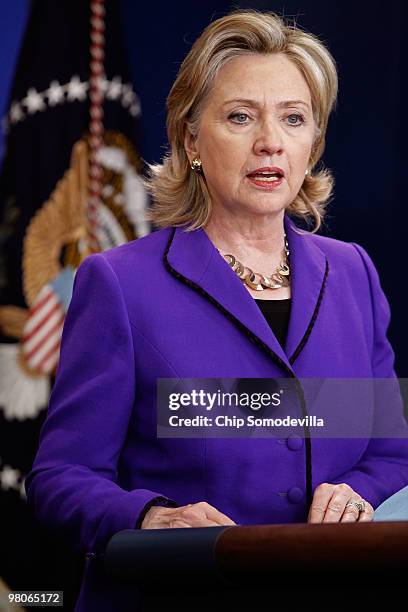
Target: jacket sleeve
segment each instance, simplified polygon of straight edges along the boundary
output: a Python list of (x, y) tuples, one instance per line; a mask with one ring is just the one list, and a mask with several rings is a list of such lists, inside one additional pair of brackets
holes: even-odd
[(31, 472), (26, 479), (27, 498), (39, 520), (48, 526), (66, 533), (81, 551), (101, 552), (113, 534), (123, 529), (130, 529), (140, 525), (146, 511), (152, 504), (177, 505), (159, 492), (142, 489), (124, 490), (117, 482), (117, 468), (135, 398), (135, 365), (132, 335), (127, 310), (118, 280), (104, 254), (88, 256), (76, 273), (73, 294), (64, 325), (60, 358), (55, 384), (51, 394), (47, 417), (41, 432), (39, 449)]
[(372, 370), (374, 379), (391, 379), (385, 384), (379, 381), (374, 385), (376, 390), (374, 411), (373, 434), (365, 452), (356, 466), (332, 482), (335, 484), (346, 482), (375, 508), (387, 498), (408, 484), (408, 427), (404, 414), (399, 386), (394, 369), (394, 353), (386, 335), (390, 319), (390, 308), (381, 287), (378, 274), (372, 261), (361, 245), (353, 244), (362, 260), (367, 274), (371, 296), (372, 313), (366, 313), (373, 323), (372, 342)]

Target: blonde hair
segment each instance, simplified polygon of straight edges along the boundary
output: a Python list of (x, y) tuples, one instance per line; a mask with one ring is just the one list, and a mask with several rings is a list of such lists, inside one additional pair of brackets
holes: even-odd
[[(246, 54), (262, 54), (283, 53), (300, 69), (310, 89), (316, 130), (309, 166), (315, 167), (324, 150), (325, 136), (329, 115), (336, 101), (338, 81), (335, 63), (330, 53), (317, 37), (283, 21), (278, 15), (270, 12), (259, 12), (255, 10), (238, 10), (211, 23), (196, 41), (183, 62), (167, 99), (167, 133), (170, 147), (161, 164), (150, 165), (150, 178), (145, 182), (153, 198), (153, 205), (148, 216), (158, 227), (187, 226), (191, 230), (206, 226), (211, 214), (211, 201), (204, 176), (192, 171), (184, 146), (185, 129), (189, 128), (193, 135), (197, 133), (203, 104), (220, 69), (228, 60)], [(309, 171), (297, 195), (286, 211), (314, 225), (313, 231), (317, 231), (324, 216), (325, 208), (332, 193), (334, 181), (330, 171), (321, 167), (313, 173)]]

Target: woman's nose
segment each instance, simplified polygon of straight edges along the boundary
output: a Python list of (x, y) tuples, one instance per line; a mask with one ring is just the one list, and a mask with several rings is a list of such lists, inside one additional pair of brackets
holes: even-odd
[(253, 147), (255, 155), (271, 155), (282, 152), (283, 148), (283, 143), (279, 128), (271, 122), (265, 122), (260, 126), (254, 141)]

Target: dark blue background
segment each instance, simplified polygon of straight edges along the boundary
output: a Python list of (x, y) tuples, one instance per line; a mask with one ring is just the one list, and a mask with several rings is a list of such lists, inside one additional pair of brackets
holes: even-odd
[[(405, 289), (405, 267), (407, 263), (405, 230), (407, 226), (406, 179), (408, 172), (406, 102), (408, 98), (405, 67), (408, 59), (408, 7), (402, 0), (359, 2), (327, 2), (316, 0), (312, 2), (259, 2), (233, 3), (237, 6), (274, 10), (287, 16), (295, 16), (298, 24), (316, 34), (327, 43), (338, 64), (340, 83), (340, 92), (338, 106), (330, 121), (324, 162), (334, 171), (336, 181), (335, 198), (330, 206), (326, 233), (340, 239), (358, 242), (365, 247), (375, 262), (392, 309), (392, 321), (389, 335), (396, 352), (398, 375), (408, 377), (408, 348), (406, 344), (407, 327), (408, 293)], [(165, 127), (165, 98), (181, 61), (196, 37), (211, 18), (224, 15), (233, 5), (224, 1), (139, 3), (131, 0), (121, 0), (123, 11), (123, 27), (135, 84), (142, 101), (143, 123), (142, 156), (149, 162), (159, 160), (166, 144)], [(28, 0), (1, 0), (0, 7), (2, 17), (0, 28), (0, 114), (4, 115), (16, 58), (29, 4)]]

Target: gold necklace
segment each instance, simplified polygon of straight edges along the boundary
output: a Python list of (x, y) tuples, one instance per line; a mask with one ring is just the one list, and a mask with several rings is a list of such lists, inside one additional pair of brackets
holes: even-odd
[(290, 282), (289, 251), (286, 235), (284, 233), (284, 248), (282, 253), (283, 259), (270, 277), (266, 276), (262, 274), (255, 272), (238, 261), (234, 255), (230, 254), (223, 254), (219, 252), (239, 278), (251, 289), (257, 291), (261, 291), (267, 289), (277, 289), (289, 286)]

